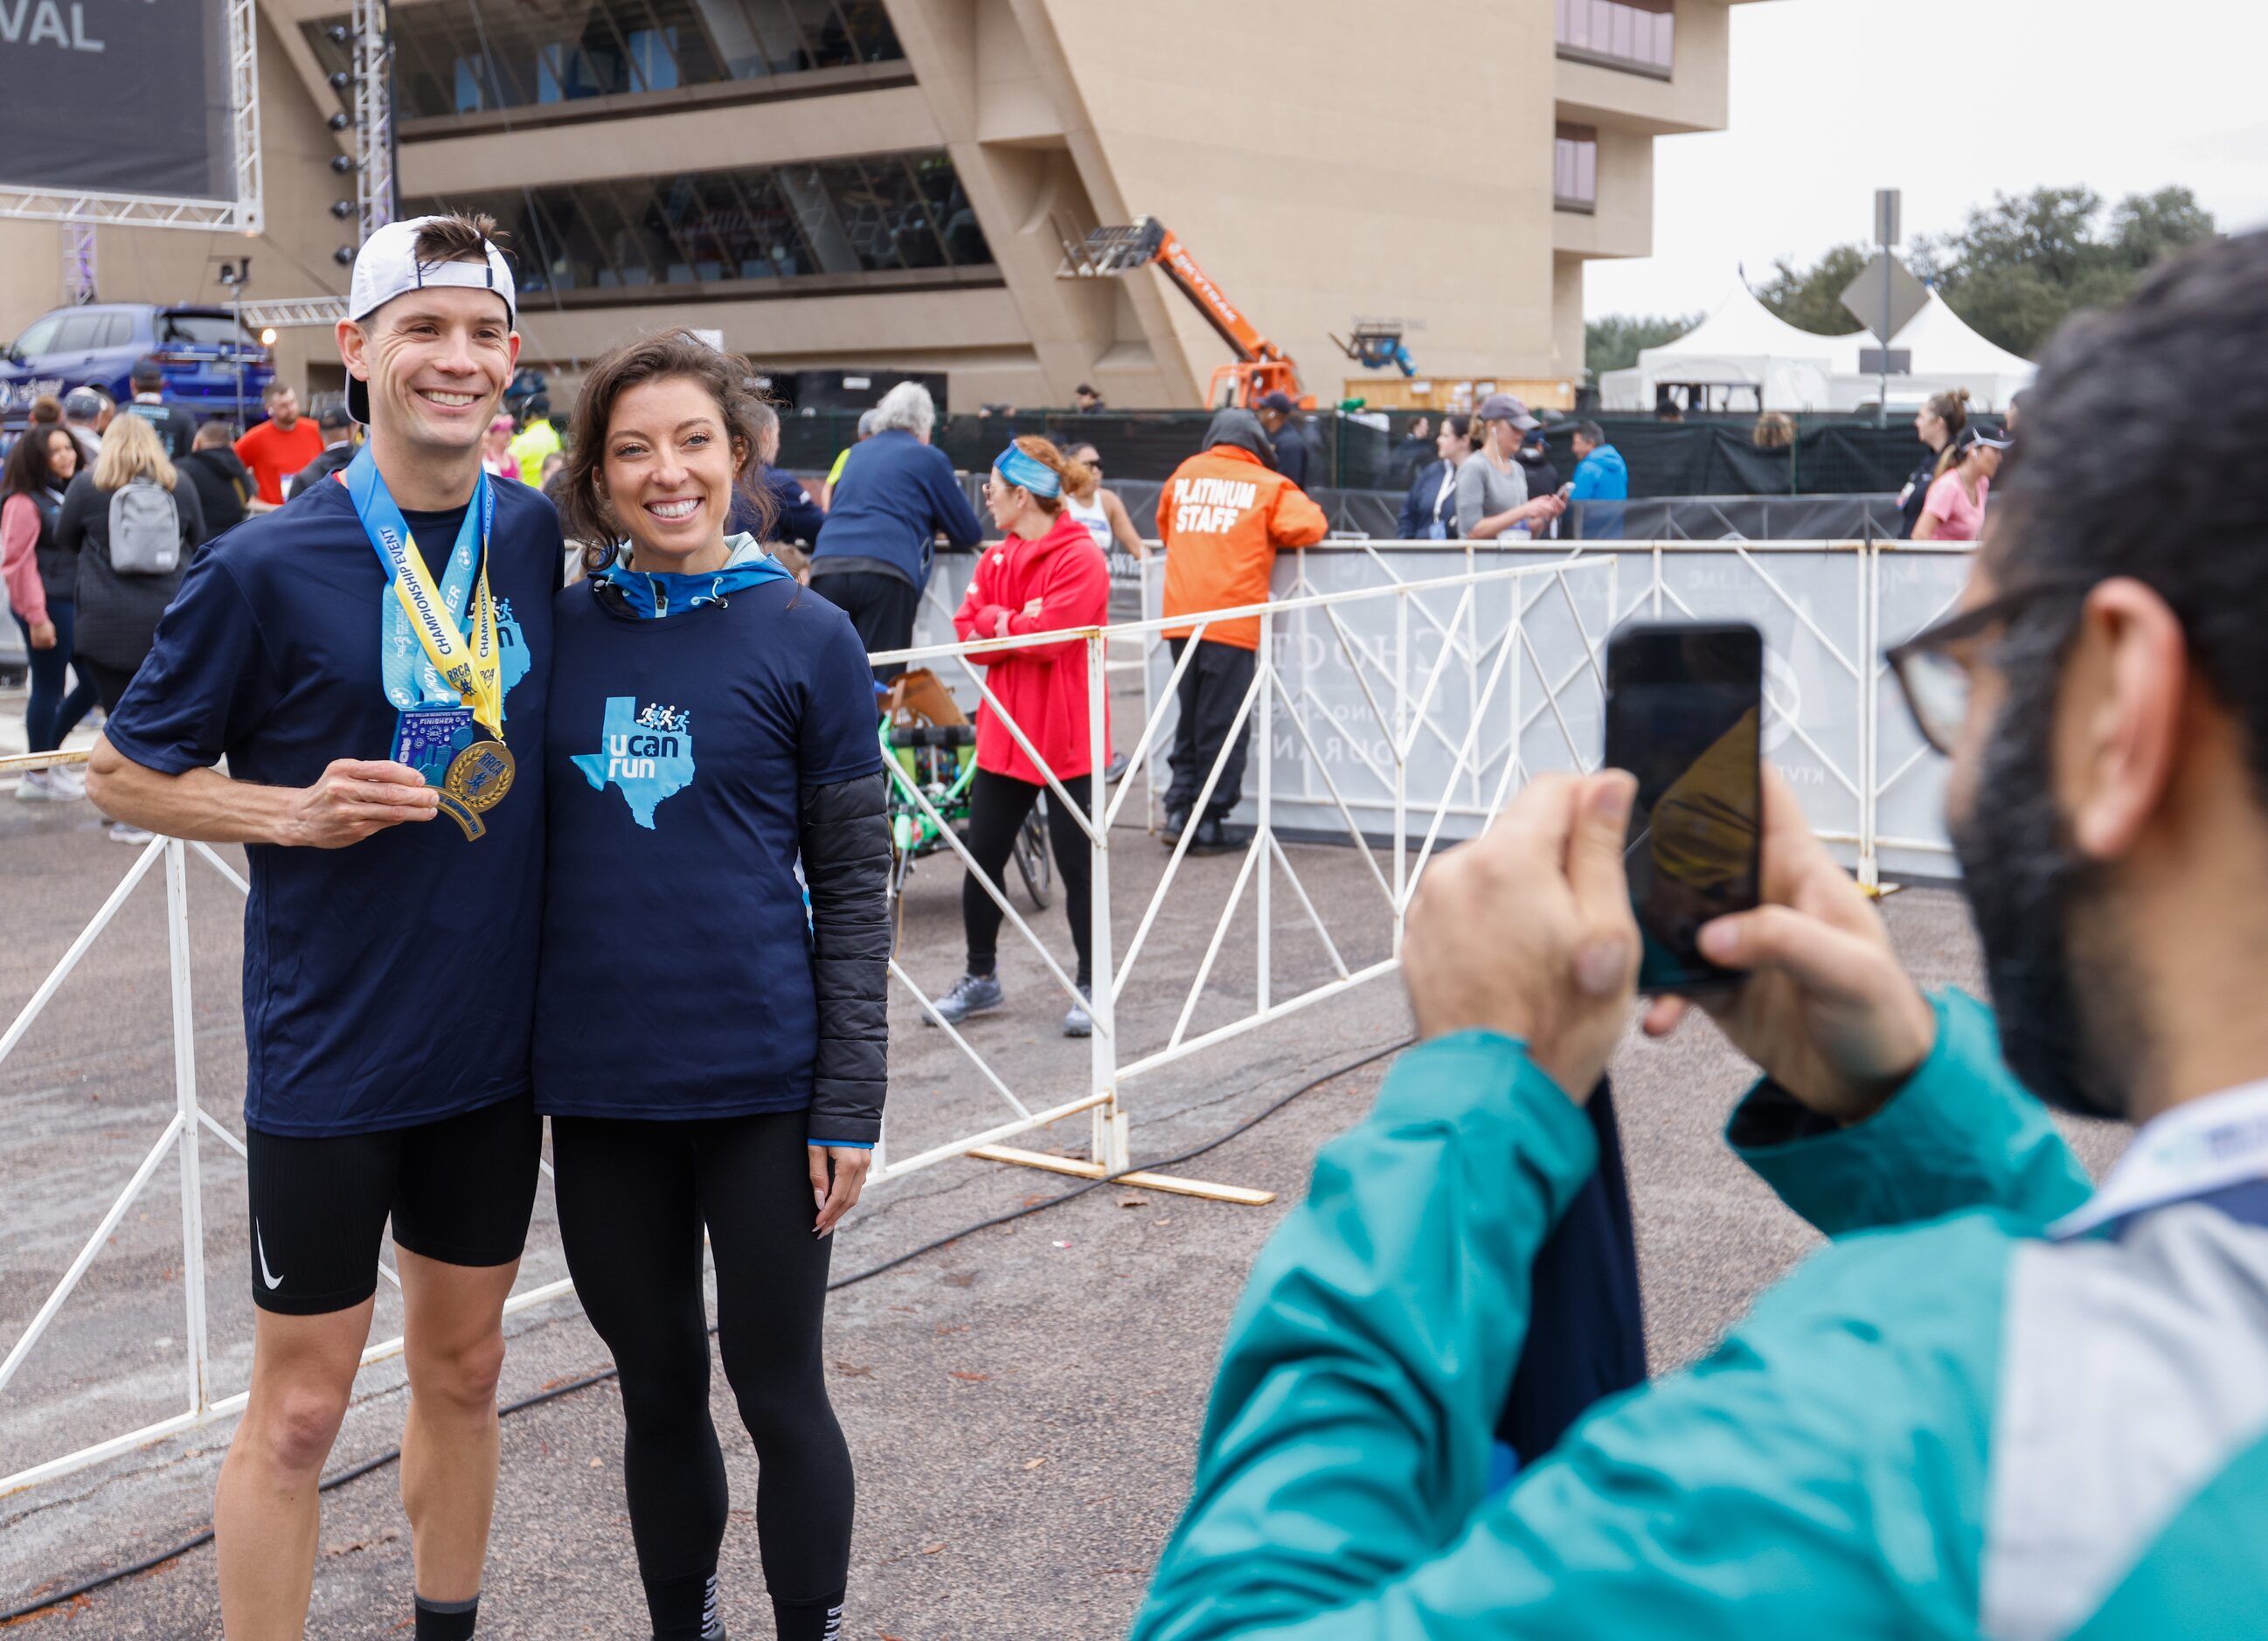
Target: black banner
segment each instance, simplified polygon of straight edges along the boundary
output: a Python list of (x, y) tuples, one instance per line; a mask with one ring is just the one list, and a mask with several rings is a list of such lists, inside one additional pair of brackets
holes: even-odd
[(0, 0), (0, 185), (55, 191), (81, 190), (213, 200), (234, 196), (229, 137), (226, 15), (225, 0)]

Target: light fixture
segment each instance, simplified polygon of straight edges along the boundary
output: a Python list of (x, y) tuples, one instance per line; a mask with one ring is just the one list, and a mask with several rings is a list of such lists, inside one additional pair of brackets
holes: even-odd
[(260, 335), (260, 340), (262, 345), (269, 348), (274, 348), (277, 340), (278, 334), (275, 327), (263, 327)]
[(331, 169), (336, 173), (346, 174), (355, 170), (356, 161), (351, 156), (345, 154), (338, 154), (332, 157), (329, 163)]
[(329, 211), (335, 219), (343, 221), (354, 217), (356, 207), (352, 202), (345, 200), (337, 200), (333, 202), (329, 207)]
[(353, 77), (347, 70), (338, 70), (332, 72), (328, 77), (328, 83), (334, 91), (344, 94), (353, 83)]
[(344, 24), (333, 24), (325, 30), (326, 37), (334, 44), (345, 45), (352, 40), (351, 27)]
[(357, 254), (356, 247), (350, 245), (342, 245), (334, 251), (334, 261), (341, 266), (351, 266), (355, 261)]
[(344, 130), (351, 122), (350, 118), (344, 111), (335, 111), (328, 118), (328, 124), (329, 129), (334, 131)]

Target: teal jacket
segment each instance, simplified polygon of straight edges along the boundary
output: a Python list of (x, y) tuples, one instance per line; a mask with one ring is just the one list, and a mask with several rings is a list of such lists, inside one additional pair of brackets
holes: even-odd
[(1265, 1248), (1235, 1317), (1202, 1436), (1193, 1495), (1134, 1628), (1135, 1641), (1572, 1638), (2259, 1636), (2268, 1619), (2268, 1233), (2192, 1202), (2083, 1239), (2053, 1240), (2046, 1227), (2089, 1196), (2089, 1182), (2041, 1106), (2005, 1071), (1987, 1012), (1957, 995), (1942, 999), (1933, 1053), (1892, 1102), (1864, 1124), (1830, 1130), (1769, 1084), (1748, 1096), (1729, 1127), (1737, 1151), (1792, 1206), (1834, 1241), (1781, 1283), (1705, 1361), (1601, 1406), (1507, 1490), (1488, 1493), (1491, 1429), (1524, 1335), (1535, 1251), (1594, 1160), (1594, 1139), (1577, 1109), (1508, 1038), (1469, 1033), (1411, 1050), (1390, 1073), (1371, 1116), (1319, 1154), (1310, 1196)]

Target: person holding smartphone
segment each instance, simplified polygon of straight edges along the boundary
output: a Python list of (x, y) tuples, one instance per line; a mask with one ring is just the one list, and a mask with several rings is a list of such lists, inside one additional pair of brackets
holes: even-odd
[(563, 499), (589, 577), (559, 593), (547, 763), (549, 846), (534, 1042), (535, 1105), (551, 1118), (562, 1242), (581, 1303), (621, 1370), (630, 1531), (658, 1641), (722, 1635), (716, 1571), (729, 1516), (723, 1455), (711, 1418), (703, 1240), (713, 1252), (721, 1359), (760, 1464), (754, 1518), (780, 1641), (821, 1641), (839, 1634), (850, 1558), (853, 1481), (850, 1453), (827, 1394), (821, 1347), (832, 1231), (858, 1198), (880, 1133), (886, 1077), (890, 835), (867, 653), (845, 614), (796, 581), (751, 534), (726, 534), (744, 481), (760, 445), (750, 365), (676, 331), (617, 347), (592, 368), (578, 397)]

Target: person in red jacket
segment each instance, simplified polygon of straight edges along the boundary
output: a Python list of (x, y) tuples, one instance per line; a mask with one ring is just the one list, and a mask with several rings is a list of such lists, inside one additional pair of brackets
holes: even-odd
[[(1094, 475), (1041, 437), (1019, 437), (996, 462), (984, 487), (987, 505), (1005, 538), (985, 547), (954, 625), (962, 641), (1101, 627), (1108, 621), (1108, 563), (1085, 525), (1064, 508), (1063, 493), (1091, 488)], [(1101, 775), (1089, 731), (1090, 683), (1086, 642), (1076, 637), (971, 658), (986, 667), (991, 694), (1061, 785), (1074, 795), (1090, 790), (1086, 813), (1095, 813), (1101, 800)], [(967, 848), (987, 876), (998, 883), (1020, 829), (1046, 787), (1046, 777), (989, 703), (977, 712), (976, 773), (971, 786)], [(966, 972), (935, 1008), (954, 1024), (1002, 1006), (1005, 997), (997, 973), (996, 944), (1004, 914), (973, 874), (963, 884), (962, 908), (968, 949)], [(1051, 791), (1047, 795), (1049, 831), (1078, 958), (1076, 981), (1083, 998), (1091, 999), (1090, 843), (1079, 821)], [(1084, 1001), (1076, 1001), (1064, 1020), (1065, 1036), (1091, 1035), (1092, 1019)]]

